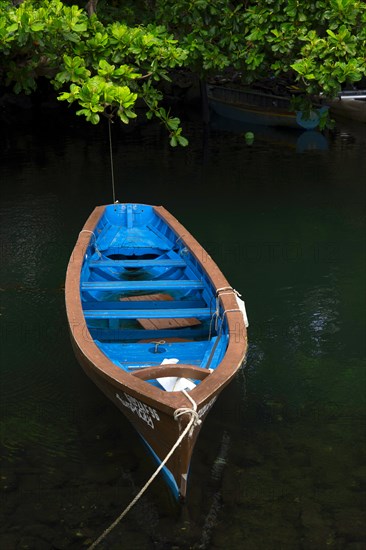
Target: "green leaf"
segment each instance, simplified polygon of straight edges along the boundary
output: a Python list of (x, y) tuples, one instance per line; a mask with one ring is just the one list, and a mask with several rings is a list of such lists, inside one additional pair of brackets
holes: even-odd
[(179, 143), (181, 146), (186, 147), (189, 143), (187, 139), (182, 136), (178, 136), (177, 138)]
[(39, 22), (32, 24), (31, 27), (30, 27), (33, 32), (38, 32), (44, 29), (45, 25), (43, 23)]
[(13, 33), (13, 32), (17, 31), (18, 27), (18, 23), (14, 23), (10, 25), (6, 27), (6, 29), (9, 34)]
[(169, 118), (166, 123), (167, 123), (167, 127), (171, 130), (175, 131), (176, 130), (179, 128), (180, 121), (179, 118)]
[(126, 115), (122, 110), (119, 110), (118, 113), (119, 118), (121, 119), (124, 124), (128, 124), (129, 123), (129, 119)]
[(328, 35), (335, 39), (337, 39), (337, 36), (332, 30), (328, 29), (326, 31)]
[(178, 143), (177, 139), (175, 135), (173, 135), (170, 140), (170, 144), (172, 147), (176, 147)]
[(89, 122), (90, 122), (94, 125), (98, 124), (100, 120), (100, 116), (98, 114), (94, 113), (91, 113), (86, 117)]

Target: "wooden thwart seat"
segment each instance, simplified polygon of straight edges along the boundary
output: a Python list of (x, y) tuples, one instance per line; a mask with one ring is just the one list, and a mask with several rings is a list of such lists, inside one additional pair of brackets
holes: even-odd
[[(146, 294), (137, 296), (121, 297), (119, 302), (114, 302), (110, 308), (104, 306), (108, 304), (107, 302), (84, 302), (84, 315), (86, 319), (136, 319), (144, 329), (153, 331), (167, 329), (176, 329), (185, 327), (189, 327), (201, 324), (201, 321), (196, 317), (208, 317), (211, 313), (209, 309), (204, 307), (193, 307), (195, 301), (187, 301), (187, 306), (185, 307), (186, 301), (178, 301), (173, 299), (172, 296), (166, 293), (158, 293), (154, 294)], [(166, 302), (173, 303), (171, 307), (167, 307)], [(156, 304), (163, 302), (164, 306), (160, 307)], [(153, 302), (149, 308), (148, 302)], [(135, 308), (133, 304), (138, 304)], [(130, 308), (126, 307), (127, 303)], [(141, 306), (143, 302), (144, 307)]]
[(169, 310), (176, 309), (180, 309), (183, 305), (184, 309), (206, 308), (206, 303), (202, 300), (169, 300), (165, 301), (155, 300), (147, 300), (145, 296), (141, 296), (142, 300), (127, 300), (123, 299), (116, 301), (104, 301), (90, 300), (83, 302), (83, 306), (84, 310), (117, 310), (140, 309), (142, 310), (147, 309), (165, 309)]
[(100, 310), (92, 310), (84, 309), (84, 315), (86, 319), (162, 319), (167, 318), (171, 319), (178, 318), (183, 319), (191, 317), (193, 315), (196, 317), (203, 317), (207, 318), (211, 316), (211, 312), (209, 308), (184, 308), (180, 309), (146, 309)]
[(132, 291), (155, 290), (179, 290), (204, 289), (203, 281), (182, 279), (174, 280), (160, 280), (121, 281), (93, 281), (83, 282), (81, 285), (81, 291), (113, 291), (117, 292)]
[(185, 267), (186, 265), (185, 261), (181, 259), (149, 259), (141, 260), (137, 259), (119, 260), (105, 259), (107, 260), (101, 260), (91, 261), (89, 265), (91, 269), (92, 268), (105, 268), (114, 267), (130, 268), (153, 267)]
[[(89, 327), (89, 331), (93, 339), (99, 340), (102, 342), (106, 341), (119, 342), (123, 342), (127, 340), (132, 341), (139, 341), (142, 339), (150, 339), (155, 341), (158, 339), (179, 338), (183, 336), (188, 339), (207, 339), (208, 335), (207, 328), (197, 320), (196, 321), (202, 326), (194, 328), (190, 326), (182, 327), (171, 327), (161, 329), (157, 328), (147, 329), (112, 328), (106, 327)], [(164, 322), (173, 321), (168, 319), (156, 319), (151, 321), (155, 323), (162, 321)], [(177, 319), (177, 322), (186, 321), (181, 319)], [(148, 320), (143, 319), (140, 322), (140, 324)]]

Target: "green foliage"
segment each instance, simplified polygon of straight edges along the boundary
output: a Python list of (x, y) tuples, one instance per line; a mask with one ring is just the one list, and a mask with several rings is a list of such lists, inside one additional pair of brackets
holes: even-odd
[[(366, 6), (364, 2), (352, 0), (319, 0), (311, 2), (301, 2), (297, 0), (284, 0), (272, 1), (258, 1), (246, 11), (245, 17), (246, 25), (254, 30), (247, 36), (246, 48), (252, 59), (259, 57), (264, 60), (259, 66), (260, 72), (264, 69), (275, 77), (284, 75), (298, 83), (301, 89), (309, 96), (321, 93), (330, 96), (336, 95), (343, 84), (352, 84), (362, 79), (366, 74), (366, 36), (365, 32)], [(251, 63), (248, 68), (256, 68)]]
[(248, 0), (244, 3), (225, 0), (127, 0), (99, 1), (97, 14), (89, 18), (83, 7), (63, 3), (59, 0), (26, 0), (16, 8), (9, 0), (0, 0), (0, 81), (13, 86), (16, 92), (33, 93), (40, 76), (48, 78), (58, 92), (60, 100), (80, 105), (77, 113), (96, 125), (101, 114), (116, 115), (125, 125), (136, 116), (135, 107), (137, 102), (145, 102), (148, 118), (157, 117), (169, 130), (171, 145), (187, 145), (181, 133), (180, 122), (161, 106), (162, 98), (158, 83), (168, 79), (171, 69), (184, 66), (198, 73), (202, 78), (233, 68), (241, 73), (244, 82), (249, 83), (261, 78), (283, 78), (302, 94), (302, 101), (323, 94), (330, 97), (335, 96), (341, 88), (358, 82), (366, 76), (366, 3), (360, 0), (313, 0), (307, 3), (296, 0)]
[(2, 10), (0, 17), (0, 50), (4, 56), (1, 72), (8, 85), (14, 82), (16, 92), (22, 91), (29, 93), (36, 88), (36, 79), (40, 76), (50, 76), (57, 72), (64, 52), (72, 52), (73, 45), (88, 36), (88, 19), (84, 11), (75, 6), (66, 7), (59, 1), (43, 1), (39, 7), (29, 2), (24, 2), (16, 8), (8, 5), (6, 10)]
[(158, 22), (162, 22), (178, 38), (180, 43), (189, 53), (187, 63), (194, 69), (204, 75), (240, 65), (243, 35), (245, 31), (244, 18), (244, 10), (241, 3), (235, 6), (227, 0), (217, 0), (213, 2), (209, 0), (157, 0), (154, 12), (154, 16)]
[(297, 0), (263, 0), (234, 4), (228, 0), (157, 0), (155, 17), (172, 31), (188, 52), (188, 62), (204, 75), (214, 73), (227, 67), (236, 68), (242, 72), (244, 81), (248, 83), (263, 77), (284, 77), (298, 85), (305, 95), (311, 96), (321, 93), (334, 97), (343, 84), (352, 84), (362, 79), (366, 74), (366, 3), (359, 0), (314, 0), (308, 3)]
[(37, 3), (27, 0), (16, 8), (4, 1), (0, 17), (0, 50), (4, 59), (0, 75), (7, 85), (13, 84), (15, 92), (31, 93), (36, 87), (36, 81), (39, 76), (46, 76), (59, 92), (58, 100), (78, 103), (81, 108), (76, 113), (96, 125), (102, 113), (112, 116), (118, 116), (123, 123), (128, 124), (130, 120), (136, 117), (135, 104), (138, 99), (143, 100), (152, 114), (158, 117), (167, 128), (174, 143), (186, 145), (186, 141), (181, 135), (180, 120), (171, 117), (158, 107), (161, 96), (156, 89), (156, 84), (162, 79), (168, 79), (170, 69), (183, 64), (187, 56), (185, 50), (179, 47), (176, 40), (162, 26), (130, 27), (120, 21), (104, 25), (95, 15), (89, 19), (85, 11), (76, 6), (66, 6), (59, 0), (45, 0)]

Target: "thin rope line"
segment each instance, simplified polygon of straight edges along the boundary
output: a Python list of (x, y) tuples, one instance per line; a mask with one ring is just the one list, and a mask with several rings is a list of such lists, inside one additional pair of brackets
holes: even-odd
[(185, 437), (195, 425), (199, 425), (201, 423), (197, 411), (197, 404), (185, 390), (181, 391), (189, 400), (192, 404), (193, 409), (185, 408), (177, 409), (174, 413), (174, 419), (177, 420), (180, 415), (187, 413), (191, 415), (191, 418), (186, 427), (172, 448), (148, 481), (131, 502), (117, 518), (87, 550), (93, 550), (118, 524), (125, 516), (141, 497), (164, 466)]
[(82, 229), (79, 233), (79, 235), (84, 232), (87, 233), (91, 233), (89, 234), (93, 235), (95, 241), (96, 243), (96, 237), (94, 232), (90, 230), (84, 229)]
[(84, 232), (86, 233), (90, 233), (94, 238), (94, 244), (95, 250), (100, 258), (102, 258), (102, 255), (97, 246), (97, 239), (94, 232), (90, 230), (84, 229), (82, 229), (79, 233), (79, 235)]
[(108, 121), (109, 140), (110, 158), (111, 176), (112, 190), (113, 204), (116, 204), (115, 191), (114, 168), (113, 161), (112, 136), (111, 131), (111, 119), (109, 116)]

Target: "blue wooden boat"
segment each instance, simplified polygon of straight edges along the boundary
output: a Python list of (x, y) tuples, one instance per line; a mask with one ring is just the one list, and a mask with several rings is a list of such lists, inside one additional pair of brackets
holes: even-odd
[(66, 279), (66, 306), (72, 341), (76, 356), (87, 374), (133, 424), (158, 463), (162, 462), (187, 427), (191, 417), (184, 412), (195, 410), (196, 420), (191, 429), (161, 470), (175, 497), (185, 498), (191, 456), (202, 422), (223, 388), (228, 384), (242, 364), (247, 348), (246, 318), (244, 305), (209, 255), (179, 222), (163, 208), (140, 204), (118, 204), (96, 207), (81, 231), (70, 259)]
[(321, 114), (329, 108), (325, 106), (314, 109), (307, 116), (301, 111), (294, 111), (291, 106), (291, 98), (250, 89), (237, 88), (233, 88), (221, 85), (207, 84), (207, 95), (210, 107), (219, 115), (225, 117), (245, 123), (275, 127), (280, 127), (311, 130), (317, 128), (319, 124)]

